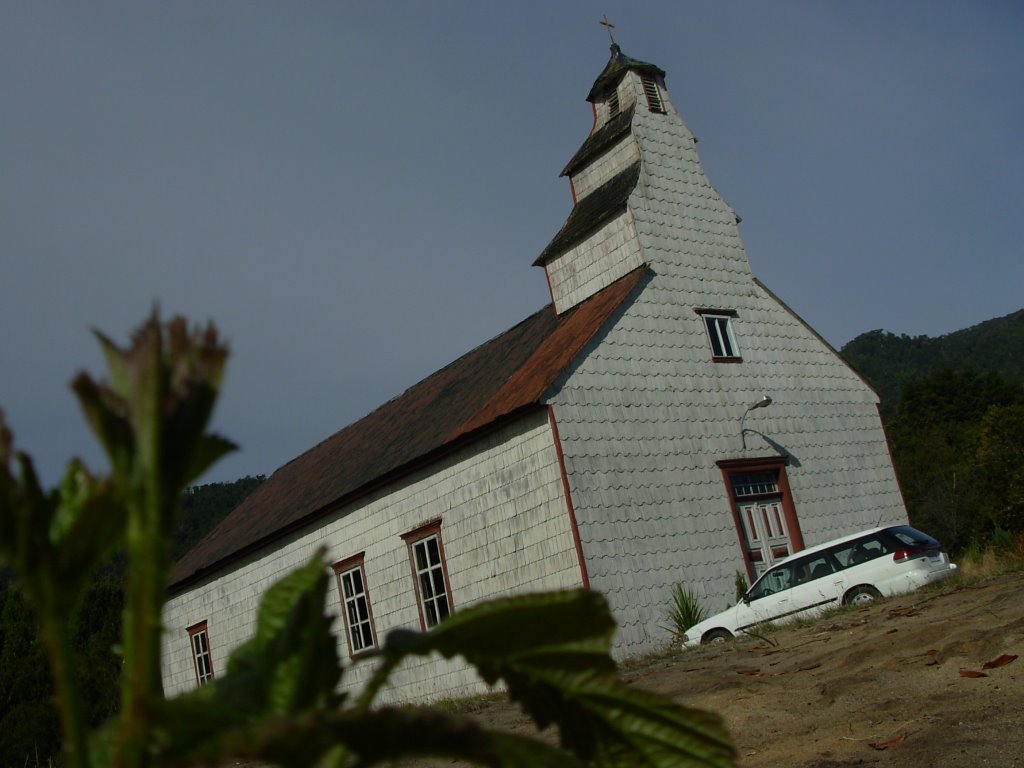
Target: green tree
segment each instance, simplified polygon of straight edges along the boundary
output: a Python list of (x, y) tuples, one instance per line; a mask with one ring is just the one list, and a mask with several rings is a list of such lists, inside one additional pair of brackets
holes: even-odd
[(993, 527), (1009, 531), (1024, 532), (1024, 404), (1016, 403), (1008, 405), (995, 405), (989, 408), (981, 421), (977, 457), (980, 478), (987, 491), (984, 513)]
[(182, 495), (180, 508), (176, 521), (176, 530), (172, 554), (173, 560), (181, 557), (263, 482), (265, 475), (245, 477), (232, 482), (212, 483), (187, 488)]
[(1006, 380), (996, 373), (962, 368), (943, 370), (905, 385), (897, 415), (887, 428), (894, 460), (912, 523), (934, 535), (954, 552), (979, 539), (988, 539), (995, 519), (991, 510), (1000, 503), (995, 498), (999, 491), (993, 484), (994, 461), (983, 458), (982, 449), (985, 418), (993, 410), (1024, 403), (1024, 387)]
[[(73, 386), (113, 468), (109, 476), (95, 477), (73, 460), (60, 486), (48, 492), (41, 488), (29, 457), (13, 450), (12, 435), (0, 419), (0, 564), (14, 568), (18, 587), (38, 617), (58, 701), (67, 767), (215, 764), (234, 757), (293, 766), (367, 766), (408, 756), (450, 756), (492, 766), (730, 766), (734, 752), (718, 718), (626, 686), (617, 676), (609, 651), (615, 625), (603, 597), (587, 591), (522, 596), (478, 604), (459, 612), (426, 634), (399, 630), (387, 636), (369, 681), (357, 698), (337, 693), (343, 671), (325, 611), (327, 568), (319, 555), (271, 587), (261, 599), (254, 636), (231, 654), (224, 675), (186, 695), (165, 701), (160, 678), (161, 617), (174, 521), (182, 490), (233, 446), (206, 431), (227, 356), (212, 327), (193, 331), (179, 318), (164, 326), (154, 315), (123, 349), (100, 335), (111, 380), (100, 383), (83, 374)], [(487, 730), (463, 717), (413, 706), (376, 706), (376, 696), (407, 657), (435, 655), (465, 658), (488, 683), (500, 683), (540, 726), (557, 725), (559, 744)], [(85, 686), (76, 671), (73, 618), (94, 572), (120, 547), (126, 559), (121, 635), (123, 655), (118, 715), (90, 736)]]

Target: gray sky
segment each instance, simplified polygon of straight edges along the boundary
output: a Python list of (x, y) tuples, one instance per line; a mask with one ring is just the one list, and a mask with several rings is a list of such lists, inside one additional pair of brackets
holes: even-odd
[(608, 59), (608, 37), (597, 21), (607, 12), (624, 53), (665, 68), (671, 98), (697, 136), (705, 172), (738, 214), (753, 271), (837, 348), (868, 329), (937, 336), (1024, 308), (1021, 208), (1024, 201), (1024, 5), (1017, 2), (783, 2), (702, 0), (486, 3), (52, 2), (0, 2), (0, 400), (19, 447), (32, 453), (46, 482), (55, 482), (72, 454), (105, 468), (66, 385), (77, 370), (102, 368), (91, 327), (124, 341), (158, 301), (163, 313), (215, 320), (234, 350), (215, 428), (243, 446), (203, 480), (228, 480), (272, 470), (550, 301), (542, 271), (530, 266), (572, 207), (568, 183), (557, 174), (585, 138), (593, 120), (584, 96)]

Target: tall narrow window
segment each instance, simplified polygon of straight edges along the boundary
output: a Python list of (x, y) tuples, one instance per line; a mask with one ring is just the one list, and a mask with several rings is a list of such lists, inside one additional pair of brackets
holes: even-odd
[(207, 624), (205, 620), (188, 628), (192, 656), (198, 685), (204, 685), (215, 678), (209, 643)]
[(336, 563), (333, 567), (337, 580), (350, 653), (353, 657), (377, 648), (376, 636), (365, 575), (364, 562), (364, 552)]
[(435, 626), (450, 615), (452, 608), (443, 547), (440, 532), (441, 521), (434, 521), (403, 536), (409, 547), (411, 561), (422, 628), (427, 629)]
[(650, 111), (653, 112), (664, 113), (665, 109), (663, 103), (656, 80), (651, 75), (641, 75), (641, 80), (643, 89)]
[(705, 325), (712, 353), (712, 359), (720, 361), (738, 361), (740, 357), (733, 333), (731, 320), (735, 316), (735, 312), (719, 310), (697, 310), (701, 316)]

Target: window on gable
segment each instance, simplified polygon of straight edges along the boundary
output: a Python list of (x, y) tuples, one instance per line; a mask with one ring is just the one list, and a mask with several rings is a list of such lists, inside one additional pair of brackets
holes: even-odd
[(739, 361), (740, 357), (737, 345), (733, 333), (731, 320), (736, 316), (734, 312), (715, 310), (697, 310), (704, 322), (712, 352), (712, 358), (717, 361)]
[(641, 75), (642, 86), (647, 102), (648, 106), (651, 112), (664, 113), (665, 109), (656, 80), (652, 75)]
[(188, 628), (191, 651), (198, 685), (204, 685), (214, 679), (214, 671), (210, 649), (207, 622), (203, 621)]
[(365, 575), (364, 562), (364, 554), (362, 553), (336, 563), (333, 567), (337, 580), (350, 655), (354, 657), (377, 647), (375, 630)]
[(403, 536), (409, 547), (411, 561), (421, 621), (422, 629), (429, 629), (435, 626), (450, 615), (452, 609), (448, 579), (440, 528), (440, 521), (436, 521), (419, 528)]

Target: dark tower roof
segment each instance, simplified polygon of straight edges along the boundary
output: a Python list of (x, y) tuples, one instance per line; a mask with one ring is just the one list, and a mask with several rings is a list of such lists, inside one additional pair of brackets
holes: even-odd
[(655, 65), (637, 60), (623, 54), (619, 46), (614, 43), (610, 46), (611, 56), (605, 68), (595, 81), (587, 97), (587, 101), (594, 102), (601, 98), (609, 89), (618, 85), (628, 71), (636, 71), (664, 78), (665, 72)]

